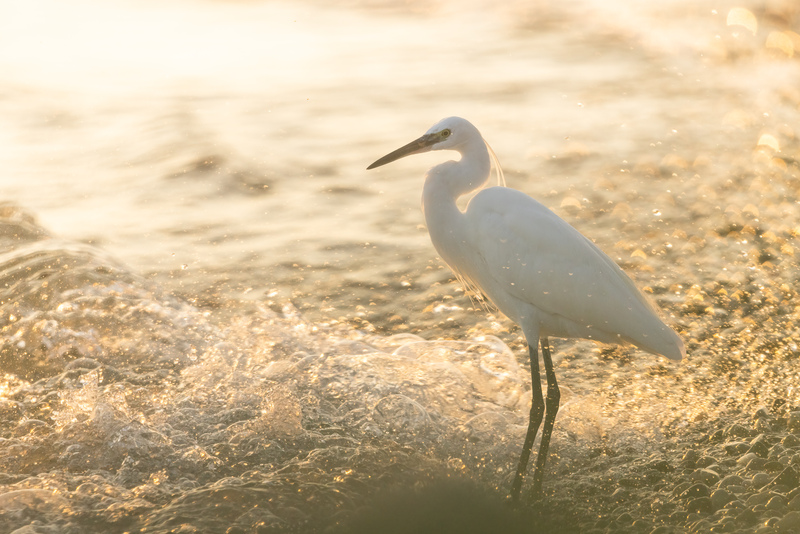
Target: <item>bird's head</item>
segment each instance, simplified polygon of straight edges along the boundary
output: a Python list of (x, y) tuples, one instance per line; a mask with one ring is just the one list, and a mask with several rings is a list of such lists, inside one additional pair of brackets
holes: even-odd
[(406, 156), (436, 150), (457, 150), (471, 139), (478, 139), (483, 142), (479, 132), (469, 121), (459, 117), (450, 117), (441, 120), (429, 129), (423, 136), (375, 161), (367, 169), (372, 169), (389, 163)]

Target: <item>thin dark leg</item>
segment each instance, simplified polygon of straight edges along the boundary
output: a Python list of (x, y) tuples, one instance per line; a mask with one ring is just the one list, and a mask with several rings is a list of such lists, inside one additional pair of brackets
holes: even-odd
[(549, 344), (547, 337), (541, 339), (542, 356), (544, 364), (547, 382), (546, 411), (539, 452), (538, 453), (534, 475), (532, 493), (535, 498), (541, 497), (544, 468), (548, 454), (549, 445), (557, 412), (559, 408), (560, 398), (560, 391), (557, 382), (552, 362)]
[(514, 502), (518, 501), (522, 484), (523, 476), (526, 470), (534, 442), (545, 411), (545, 405), (543, 399), (539, 369), (538, 353), (536, 340), (534, 343), (529, 345), (530, 362), (532, 385), (532, 405), (530, 413), (528, 429), (519, 461), (517, 472), (511, 490), (511, 497)]

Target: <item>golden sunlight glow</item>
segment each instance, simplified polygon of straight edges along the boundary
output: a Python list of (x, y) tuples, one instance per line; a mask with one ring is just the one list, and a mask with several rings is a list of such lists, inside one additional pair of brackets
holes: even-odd
[(768, 147), (772, 149), (776, 152), (780, 150), (780, 145), (778, 141), (774, 136), (770, 134), (764, 133), (760, 137), (757, 143), (757, 147)]
[(792, 39), (789, 34), (794, 32), (772, 31), (768, 36), (766, 42), (766, 47), (770, 49), (780, 50), (782, 52), (788, 57), (792, 57), (795, 51), (795, 47)]
[(747, 110), (739, 108), (736, 108), (726, 113), (722, 120), (723, 124), (742, 129), (746, 129), (755, 122), (756, 119), (753, 113)]
[(3, 45), (0, 49), (0, 65), (11, 70), (12, 75), (26, 80), (57, 81), (64, 87), (89, 88), (98, 87), (103, 90), (129, 90), (132, 85), (136, 87), (202, 78), (212, 72), (229, 87), (235, 83), (262, 87), (267, 80), (272, 87), (312, 70), (322, 74), (330, 63), (322, 38), (314, 25), (316, 15), (312, 10), (283, 3), (264, 3), (260, 5), (232, 2), (212, 2), (203, 5), (203, 9), (186, 9), (182, 2), (125, 2), (121, 0), (98, 3), (80, 0), (68, 4), (51, 0), (18, 4), (14, 10), (15, 24), (4, 29)]
[(737, 25), (742, 26), (751, 31), (755, 36), (758, 24), (755, 15), (747, 9), (740, 7), (734, 7), (729, 12), (727, 18), (727, 25), (730, 26)]

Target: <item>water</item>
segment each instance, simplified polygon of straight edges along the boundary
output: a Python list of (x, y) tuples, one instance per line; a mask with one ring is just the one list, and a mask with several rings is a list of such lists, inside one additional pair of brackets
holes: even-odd
[(376, 489), (461, 474), (476, 487), (507, 489), (523, 436), (529, 391), (522, 335), (506, 318), (476, 309), (431, 248), (419, 209), (423, 169), (442, 160), (442, 153), (419, 156), (367, 173), (365, 165), (421, 134), (439, 118), (455, 114), (471, 119), (495, 148), (510, 184), (542, 201), (595, 241), (647, 290), (688, 344), (689, 360), (678, 367), (632, 350), (575, 341), (554, 343), (564, 403), (555, 432), (549, 479), (555, 498), (570, 494), (570, 480), (591, 480), (586, 517), (604, 513), (600, 496), (616, 483), (606, 461), (621, 473), (638, 458), (682, 447), (753, 408), (779, 400), (798, 406), (796, 305), (798, 224), (799, 15), (793, 2), (593, 2), (483, 4), (362, 2), (336, 7), (314, 2), (55, 2), (45, 0), (0, 6), (0, 113), (0, 157), (3, 224), (0, 413), (0, 532), (29, 526), (56, 531), (252, 531), (319, 530), (347, 519)]

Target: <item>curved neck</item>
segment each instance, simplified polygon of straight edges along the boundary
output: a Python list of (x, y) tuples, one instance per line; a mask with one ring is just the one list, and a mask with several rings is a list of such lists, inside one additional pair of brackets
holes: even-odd
[(460, 161), (449, 161), (434, 167), (428, 171), (423, 191), (423, 203), (426, 204), (427, 197), (435, 191), (438, 196), (445, 195), (455, 202), (459, 197), (469, 193), (483, 186), (488, 179), (491, 169), (491, 161), (487, 147), (479, 134), (465, 143), (453, 148), (460, 153), (461, 157)]
[(491, 162), (487, 147), (481, 137), (475, 139), (455, 148), (462, 156), (460, 161), (449, 161), (434, 167), (427, 174), (423, 190), (423, 210), (426, 223), (432, 242), (440, 255), (457, 273), (468, 277), (468, 273), (459, 273), (455, 260), (458, 256), (458, 250), (464, 240), (461, 232), (465, 231), (461, 220), (464, 216), (455, 202), (461, 196), (479, 188), (488, 180), (491, 168)]

